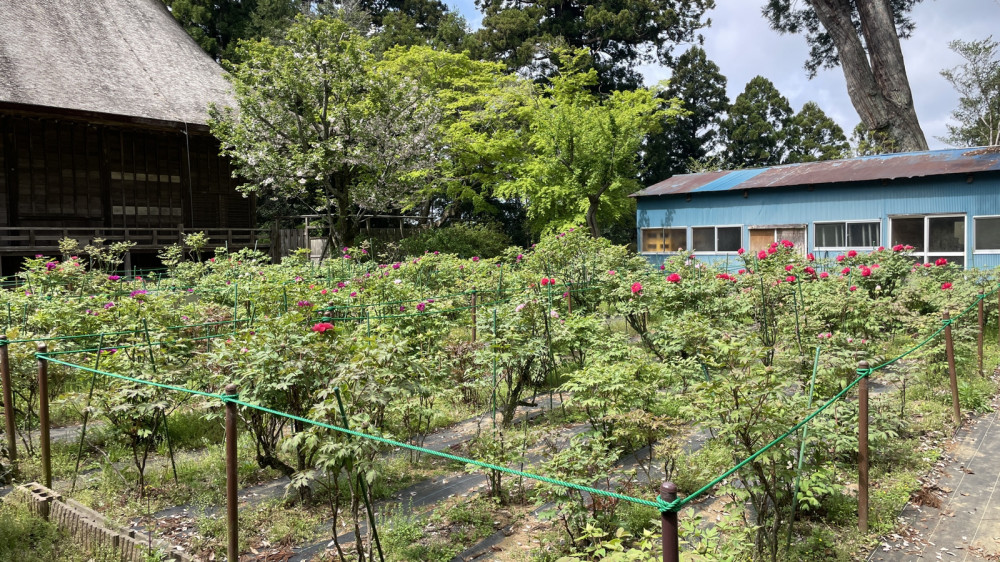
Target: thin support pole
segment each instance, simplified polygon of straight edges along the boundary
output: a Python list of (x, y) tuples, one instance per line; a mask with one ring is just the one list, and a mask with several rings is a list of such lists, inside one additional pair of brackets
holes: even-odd
[[(239, 558), (238, 539), (238, 507), (237, 434), (237, 404), (231, 400), (226, 400), (225, 427), (226, 477), (227, 531), (227, 562), (238, 562)], [(232, 399), (238, 398), (238, 386), (229, 383), (224, 389), (225, 394)]]
[[(858, 450), (859, 472), (858, 507), (858, 523), (860, 532), (864, 534), (868, 533), (869, 497), (869, 410), (869, 400), (868, 377), (866, 374), (859, 382), (858, 400), (859, 408), (858, 421), (859, 425)], [(859, 361), (858, 370), (867, 370), (869, 366), (868, 361)]]
[[(661, 512), (662, 527), (661, 531), (662, 535), (662, 558), (663, 562), (679, 562), (679, 550), (678, 517), (676, 512), (673, 511)], [(660, 497), (662, 501), (669, 502), (674, 502), (677, 498), (677, 486), (672, 482), (667, 481), (662, 484), (660, 488)]]
[(153, 373), (156, 374), (157, 373), (157, 369), (149, 331), (147, 319), (143, 317), (143, 324), (144, 336), (146, 341), (149, 357), (151, 364)]
[(567, 289), (567, 314), (572, 316), (572, 282), (569, 282)]
[[(372, 530), (372, 535), (379, 554), (380, 561), (384, 562), (384, 556), (378, 535), (375, 519), (368, 495), (367, 488), (363, 475), (358, 471), (357, 476), (358, 481), (369, 520), (369, 524)], [(349, 422), (342, 401), (339, 387), (335, 387), (334, 391), (338, 402), (338, 406), (341, 414), (344, 428), (349, 430)], [(360, 540), (360, 536), (355, 539)]]
[(165, 410), (160, 410), (163, 418), (163, 426), (164, 436), (167, 444), (169, 456), (174, 478), (175, 484), (179, 484), (179, 480), (176, 468), (174, 453), (167, 423), (167, 415)]
[(945, 335), (946, 353), (949, 372), (953, 411), (953, 420), (956, 427), (960, 426), (961, 422), (961, 413), (959, 397), (953, 337), (951, 326), (950, 314), (947, 310), (943, 312), (943, 320), (945, 323)]
[(493, 311), (493, 331), (494, 347), (492, 371), (493, 376), (492, 397), (491, 401), (492, 405), (492, 417), (494, 430), (496, 427), (497, 397), (497, 359), (496, 355), (497, 317), (496, 307)]
[(983, 366), (984, 332), (985, 323), (984, 304), (984, 291), (980, 288), (978, 295), (978, 335), (977, 339), (978, 349), (978, 371), (980, 376), (984, 375)]
[(88, 421), (89, 419), (91, 402), (96, 382), (97, 372), (99, 368), (102, 352), (103, 354), (104, 333), (100, 334), (98, 349), (97, 348), (94, 369), (89, 390), (83, 419), (77, 458), (76, 460), (73, 479), (71, 486), (71, 493), (75, 491), (75, 487), (83, 452)]
[[(51, 489), (52, 485), (50, 438), (50, 427), (48, 385), (48, 361), (39, 355), (37, 359), (38, 367), (38, 380), (39, 404), (41, 459), (45, 486)], [(45, 354), (48, 348), (44, 342), (38, 342), (37, 349), (39, 354)]]
[(16, 450), (15, 417), (12, 388), (10, 376), (8, 339), (6, 335), (0, 335), (0, 379), (2, 379), (2, 383), (3, 405), (5, 413), (5, 429), (8, 447), (8, 458), (12, 466), (16, 466), (17, 455)]
[(471, 299), (471, 341), (474, 343), (477, 339), (477, 292), (475, 287), (473, 287)]

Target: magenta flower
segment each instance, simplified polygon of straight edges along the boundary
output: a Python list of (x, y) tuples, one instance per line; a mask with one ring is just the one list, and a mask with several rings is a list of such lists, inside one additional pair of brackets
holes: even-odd
[(952, 283), (948, 282), (946, 282), (941, 285), (941, 289), (944, 290), (948, 290), (952, 288)]
[(786, 272), (790, 272), (794, 269), (794, 265), (790, 264), (789, 264), (785, 266), (785, 270)]
[(50, 271), (56, 268), (58, 264), (55, 262), (47, 262), (45, 265), (46, 269)]
[(392, 269), (399, 269), (401, 264), (398, 262), (397, 262), (392, 265)]
[(334, 325), (330, 323), (326, 322), (316, 323), (312, 328), (312, 331), (322, 333), (328, 330), (334, 329)]
[(942, 257), (943, 258), (938, 258), (935, 262), (936, 267), (937, 266), (944, 266), (948, 263), (947, 259)]
[(404, 305), (400, 305), (399, 310), (401, 312), (405, 312), (406, 308)]
[(477, 256), (474, 256), (472, 259), (473, 262), (477, 262), (481, 259)]
[(307, 300), (301, 300), (297, 302), (297, 306), (302, 307), (307, 307), (312, 306), (312, 303)]
[(110, 309), (116, 306), (115, 305), (113, 302), (108, 302), (103, 305), (104, 310), (105, 309)]
[(137, 289), (139, 290), (135, 290), (130, 293), (130, 296), (134, 298), (140, 295), (144, 295), (147, 294), (147, 291), (143, 289)]
[(631, 285), (631, 292), (634, 294), (641, 293), (641, 292), (643, 288), (641, 283), (637, 281)]
[(351, 292), (349, 296), (351, 297), (355, 297), (357, 296), (357, 292)]
[(121, 279), (121, 277), (117, 275), (110, 275), (106, 278), (110, 281), (117, 281)]
[(678, 283), (682, 280), (680, 275), (676, 273), (671, 274), (667, 276), (667, 281), (671, 283)]
[(555, 318), (559, 318), (559, 315), (557, 311), (553, 309), (553, 310), (550, 311), (550, 317)]
[(848, 257), (852, 258), (857, 256), (857, 252), (854, 250), (850, 250), (849, 252), (848, 250), (847, 257)]
[(860, 268), (861, 273), (862, 277), (868, 277), (872, 274), (871, 268), (868, 267), (863, 265)]
[(825, 279), (829, 277), (829, 273), (824, 271), (825, 272), (821, 272), (819, 276), (821, 279)]
[(849, 291), (853, 292), (857, 290), (857, 286), (851, 286), (849, 289)]
[(416, 309), (420, 312), (422, 312), (425, 310), (426, 306), (427, 305), (423, 302), (421, 302), (416, 305)]
[(746, 250), (742, 247), (740, 247), (737, 252), (739, 256), (744, 254)]

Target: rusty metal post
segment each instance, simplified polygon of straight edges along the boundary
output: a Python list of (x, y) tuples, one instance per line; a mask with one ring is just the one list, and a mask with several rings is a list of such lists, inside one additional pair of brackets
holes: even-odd
[(472, 324), (471, 331), (471, 341), (476, 343), (477, 337), (477, 294), (476, 289), (477, 288), (473, 287), (471, 301), (471, 320)]
[(572, 315), (572, 282), (570, 282), (567, 287), (567, 311), (568, 315)]
[[(50, 439), (50, 429), (47, 360), (38, 356), (38, 382), (39, 404), (40, 434), (41, 458), (44, 482), (46, 487), (51, 489), (52, 483)], [(48, 350), (45, 342), (38, 342), (37, 347), (38, 353), (44, 353)]]
[[(238, 562), (239, 558), (238, 541), (238, 503), (237, 440), (236, 430), (237, 424), (237, 405), (233, 402), (227, 400), (225, 404), (226, 411), (225, 416), (226, 483), (227, 517), (227, 561), (232, 562)], [(238, 395), (238, 389), (236, 385), (230, 384), (224, 388), (224, 394), (235, 399)]]
[(8, 457), (12, 466), (16, 466), (17, 455), (16, 450), (15, 417), (12, 389), (10, 375), (8, 342), (6, 335), (0, 335), (0, 380), (2, 380), (3, 406), (5, 413), (5, 430), (7, 439), (8, 451)]
[[(859, 412), (858, 417), (859, 425), (858, 450), (859, 472), (858, 507), (858, 522), (860, 533), (868, 533), (869, 491), (869, 445), (868, 441), (869, 431), (869, 418), (868, 413), (869, 399), (868, 378), (866, 374), (859, 382), (859, 392), (858, 396)], [(858, 363), (858, 371), (869, 370), (869, 363), (863, 360)]]
[(943, 312), (943, 320), (945, 323), (945, 333), (946, 353), (950, 379), (950, 385), (952, 397), (953, 413), (953, 417), (956, 427), (960, 426), (961, 422), (961, 412), (959, 398), (953, 338), (950, 320), (950, 314), (947, 310)]
[(978, 371), (980, 376), (984, 375), (983, 368), (984, 329), (985, 327), (984, 304), (984, 291), (980, 288), (978, 295), (978, 336), (977, 340), (978, 348)]
[[(661, 531), (662, 535), (662, 558), (663, 562), (679, 562), (678, 516), (676, 512), (671, 511), (661, 513), (662, 527)], [(666, 502), (671, 502), (677, 499), (677, 486), (672, 482), (667, 481), (660, 485), (660, 499)]]

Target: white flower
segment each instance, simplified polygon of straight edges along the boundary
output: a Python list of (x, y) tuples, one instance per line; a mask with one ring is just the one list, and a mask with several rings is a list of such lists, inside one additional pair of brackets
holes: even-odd
[(400, 279), (395, 279), (394, 282), (394, 284), (398, 284), (397, 285), (402, 283), (402, 280)]

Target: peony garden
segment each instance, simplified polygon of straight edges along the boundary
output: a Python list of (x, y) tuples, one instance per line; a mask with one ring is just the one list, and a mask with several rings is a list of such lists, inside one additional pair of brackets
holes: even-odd
[[(0, 472), (8, 487), (37, 481), (121, 526), (156, 538), (148, 559), (182, 554), (200, 560), (257, 560), (660, 560), (663, 521), (676, 521), (681, 560), (849, 560), (864, 557), (888, 532), (957, 427), (992, 406), (998, 357), (997, 273), (914, 260), (911, 247), (864, 249), (826, 256), (804, 255), (787, 240), (716, 263), (682, 251), (655, 268), (641, 255), (577, 228), (546, 236), (529, 248), (510, 247), (488, 256), (348, 247), (318, 264), (301, 253), (275, 264), (256, 250), (202, 252), (178, 244), (160, 252), (165, 269), (122, 272), (122, 252), (65, 243), (62, 255), (37, 255), (0, 290), (1, 342), (11, 401), (3, 406), (14, 432), (4, 441)], [(122, 559), (102, 549), (86, 551), (55, 526), (6, 501), (0, 511), (0, 557), (21, 551), (30, 539), (36, 560)], [(661, 497), (664, 481), (675, 485), (677, 497)], [(229, 531), (227, 515), (236, 514), (237, 533)]]

